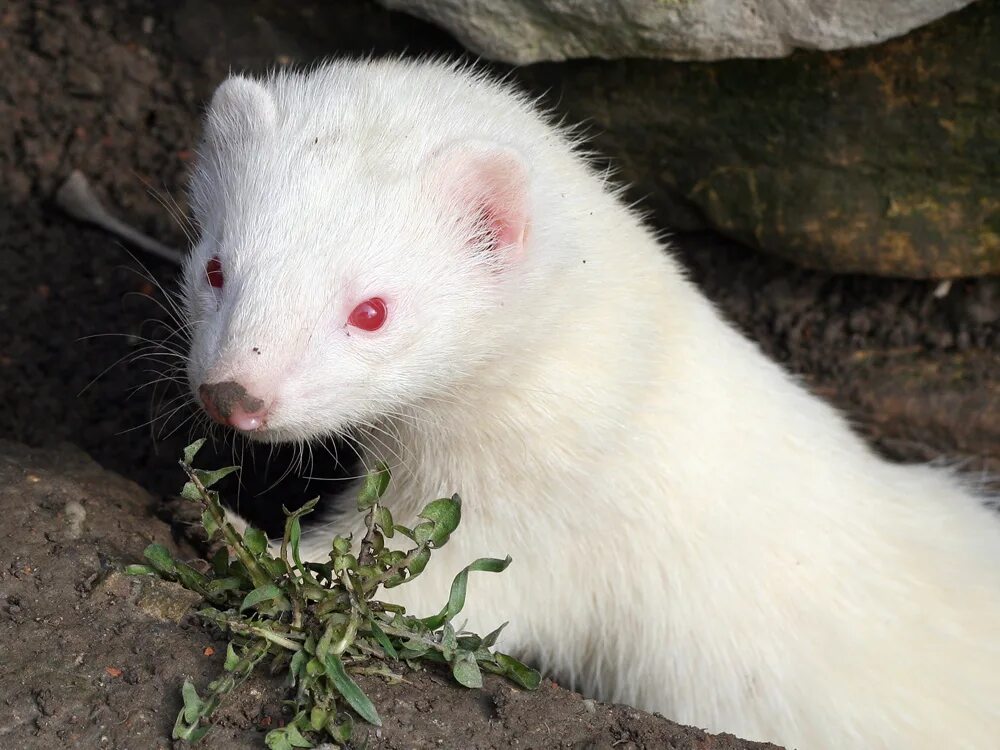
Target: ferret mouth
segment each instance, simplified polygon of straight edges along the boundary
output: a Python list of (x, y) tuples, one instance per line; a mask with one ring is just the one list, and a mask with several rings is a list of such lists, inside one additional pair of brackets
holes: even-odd
[(219, 411), (202, 404), (199, 409), (204, 415), (208, 416), (213, 424), (221, 426), (231, 433), (254, 441), (266, 443), (276, 443), (285, 442), (277, 435), (281, 432), (271, 427), (264, 421), (255, 422), (251, 421), (241, 424), (235, 424), (222, 415)]
[(201, 413), (209, 417), (213, 424), (222, 427), (230, 433), (258, 443), (276, 445), (306, 442), (319, 436), (310, 434), (302, 429), (291, 429), (280, 425), (276, 425), (268, 419), (269, 415), (259, 419), (245, 419), (240, 416), (226, 413), (224, 406), (221, 410), (215, 404), (210, 405), (203, 403), (198, 405)]
[(199, 410), (217, 424), (250, 441), (272, 445), (301, 443), (328, 437), (329, 433), (318, 433), (301, 423), (283, 424), (276, 399), (265, 401), (252, 395), (240, 383), (230, 380), (192, 387)]
[(255, 442), (270, 444), (277, 444), (293, 442), (294, 438), (290, 435), (286, 434), (280, 429), (273, 428), (263, 422), (261, 425), (251, 429), (244, 429), (236, 427), (230, 427), (232, 432)]
[(299, 430), (292, 430), (265, 424), (253, 430), (246, 430), (231, 428), (234, 433), (254, 442), (272, 445), (282, 445), (309, 442), (321, 436), (306, 434)]

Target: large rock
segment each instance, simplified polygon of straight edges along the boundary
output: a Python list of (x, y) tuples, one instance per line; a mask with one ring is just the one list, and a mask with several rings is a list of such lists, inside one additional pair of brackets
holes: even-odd
[(982, 2), (897, 40), (874, 47), (831, 53), (798, 53), (784, 60), (740, 60), (708, 64), (634, 60), (542, 64), (519, 70), (517, 74), (533, 90), (551, 89), (562, 114), (591, 123), (599, 150), (614, 156), (621, 178), (634, 184), (634, 195), (657, 212), (659, 224), (687, 230), (710, 226), (733, 238), (817, 269), (921, 278), (1000, 274), (1000, 2)]
[(739, 57), (781, 57), (797, 48), (831, 50), (868, 45), (898, 36), (968, 4), (971, 0), (753, 0), (629, 0), (625, 2), (597, 2), (593, 0), (379, 0), (387, 7), (407, 12), (445, 27), (470, 49), (489, 59), (518, 64), (588, 57), (610, 58), (633, 57), (666, 58), (676, 60), (715, 60)]

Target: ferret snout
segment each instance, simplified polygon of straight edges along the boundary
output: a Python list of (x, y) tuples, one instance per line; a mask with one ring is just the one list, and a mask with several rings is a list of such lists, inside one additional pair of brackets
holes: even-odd
[(198, 392), (205, 410), (214, 421), (244, 431), (254, 431), (264, 426), (266, 420), (268, 408), (263, 400), (252, 395), (240, 383), (233, 381), (218, 382), (199, 386)]

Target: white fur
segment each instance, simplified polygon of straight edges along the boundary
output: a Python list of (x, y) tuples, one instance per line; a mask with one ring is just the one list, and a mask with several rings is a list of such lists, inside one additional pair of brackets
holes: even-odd
[[(723, 320), (611, 187), (591, 170), (574, 142), (508, 88), (455, 65), (364, 60), (224, 84), (210, 117), (192, 196), (204, 234), (187, 267), (186, 288), (192, 325), (191, 384), (235, 379), (272, 404), (263, 440), (309, 440), (354, 429), (369, 461), (387, 457), (395, 468), (387, 503), (401, 524), (432, 498), (458, 491), (464, 499), (463, 525), (416, 583), (391, 592), (415, 614), (437, 611), (457, 570), (477, 556), (514, 556), (507, 573), (473, 577), (467, 610), (470, 627), (484, 632), (509, 619), (503, 644), (586, 693), (660, 712), (681, 722), (806, 749), (989, 748), (1000, 744), (1000, 523), (954, 475), (936, 469), (893, 465), (875, 456), (833, 409), (801, 387)], [(455, 227), (462, 202), (448, 195), (453, 160), (439, 157), (468, 143), (494, 144), (499, 153), (521, 155), (529, 226), (522, 250), (490, 258)], [(366, 335), (343, 325), (354, 304), (378, 293), (389, 301), (391, 318), (383, 330)], [(355, 513), (312, 532), (307, 551), (325, 559), (331, 533), (351, 531)], [(222, 259), (227, 284), (219, 295), (204, 282), (204, 263), (215, 253)]]

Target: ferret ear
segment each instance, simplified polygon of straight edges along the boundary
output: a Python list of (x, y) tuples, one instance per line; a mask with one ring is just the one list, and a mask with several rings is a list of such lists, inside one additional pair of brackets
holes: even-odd
[(431, 157), (429, 168), (431, 189), (448, 197), (450, 210), (470, 229), (469, 244), (478, 250), (488, 252), (493, 256), (516, 257), (522, 253), (530, 221), (528, 201), (529, 175), (525, 160), (519, 152), (508, 146), (477, 141), (465, 141), (444, 147)]
[(263, 129), (268, 129), (274, 126), (276, 119), (276, 112), (272, 96), (259, 82), (242, 76), (232, 76), (218, 86), (214, 94), (208, 109), (206, 125), (206, 135), (211, 139), (218, 141), (237, 140), (242, 137)]

